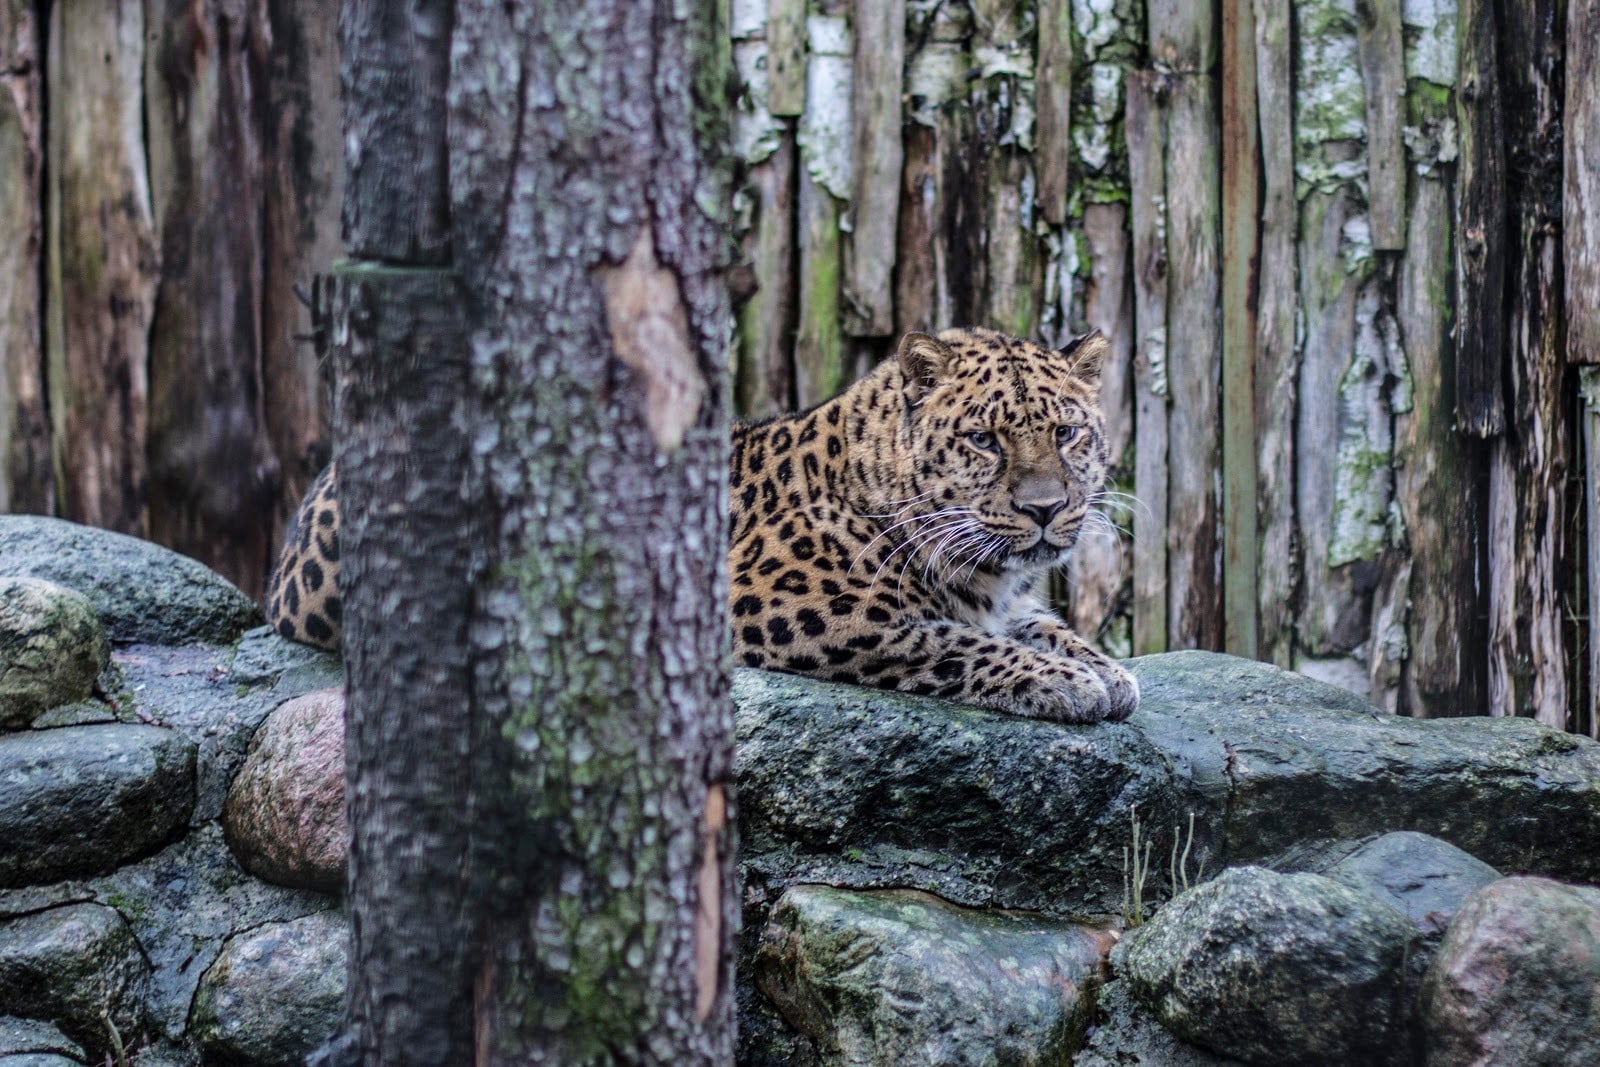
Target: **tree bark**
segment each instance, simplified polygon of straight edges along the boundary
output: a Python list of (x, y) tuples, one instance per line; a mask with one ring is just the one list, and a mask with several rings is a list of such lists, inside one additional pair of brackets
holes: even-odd
[[(394, 8), (350, 1), (341, 20), (351, 153), (346, 216), (353, 257), (333, 285), (349, 708), (352, 945), (349, 1019), (328, 1060), (370, 1063), (729, 1064), (733, 1046), (734, 845), (725, 558), (727, 421), (726, 170), (719, 158), (725, 70), (712, 8), (592, 0), (576, 5), (457, 3)], [(378, 51), (378, 71), (420, 70), (379, 93), (357, 68)], [(415, 111), (441, 116), (420, 128), (399, 118)]]

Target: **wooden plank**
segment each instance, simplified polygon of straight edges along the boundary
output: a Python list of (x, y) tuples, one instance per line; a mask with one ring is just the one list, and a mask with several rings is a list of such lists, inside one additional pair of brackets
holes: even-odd
[(986, 249), (982, 312), (978, 321), (993, 328), (1021, 337), (1035, 337), (1039, 324), (1039, 295), (1042, 279), (1036, 238), (1027, 221), (1034, 207), (1028, 200), (1031, 166), (1025, 154), (1009, 147), (999, 147), (988, 153), (983, 221)]
[(161, 238), (161, 275), (150, 332), (148, 441), (151, 538), (209, 565), (256, 599), (263, 587), (278, 496), (279, 465), (266, 434), (260, 379), (264, 195), (261, 147), (253, 111), (265, 88), (249, 48), (252, 35), (236, 32), (217, 7), (191, 19), (188, 0), (146, 0), (153, 30), (147, 42), (144, 84), (152, 197)]
[(843, 290), (846, 334), (868, 337), (889, 335), (894, 329), (893, 290), (899, 196), (902, 173), (902, 78), (905, 44), (905, 0), (880, 0), (855, 7), (853, 71), (853, 143), (849, 233), (844, 243)]
[(958, 324), (952, 305), (950, 270), (952, 236), (947, 226), (950, 211), (959, 201), (960, 186), (949, 186), (971, 141), (972, 115), (968, 106), (966, 74), (970, 60), (964, 38), (970, 31), (970, 18), (957, 22), (950, 17), (967, 11), (940, 5), (928, 21), (912, 24), (906, 82), (908, 105), (903, 139), (905, 156), (902, 178), (895, 291), (896, 331), (934, 330)]
[(1208, 72), (1214, 70), (1218, 57), (1217, 25), (1219, 21), (1214, 3), (1189, 0), (1148, 0), (1146, 7), (1150, 58), (1157, 69), (1172, 73)]
[[(1088, 282), (1084, 303), (1086, 325), (1105, 334), (1111, 346), (1102, 366), (1100, 398), (1106, 421), (1106, 444), (1110, 462), (1107, 490), (1126, 492), (1132, 488), (1134, 411), (1132, 370), (1135, 333), (1126, 204), (1098, 203), (1084, 206), (1083, 231), (1089, 254)], [(1087, 531), (1070, 558), (1068, 573), (1071, 592), (1065, 617), (1071, 625), (1113, 655), (1130, 655), (1126, 599), (1133, 567), (1130, 533), (1143, 514), (1117, 497), (1104, 498), (1097, 508), (1110, 521)]]
[(1600, 93), (1595, 90), (1600, 84), (1600, 0), (1568, 0), (1565, 55), (1565, 102), (1563, 125), (1565, 133), (1563, 226), (1566, 309), (1567, 359), (1575, 363), (1600, 363), (1600, 302), (1594, 295), (1600, 292)]
[(803, 114), (806, 96), (805, 22), (806, 0), (767, 0), (766, 36), (768, 55), (768, 110), (773, 116), (792, 117)]
[(1220, 560), (1220, 395), (1220, 173), (1217, 87), (1212, 75), (1196, 74), (1172, 77), (1166, 167), (1168, 283), (1167, 362), (1173, 404), (1168, 422), (1170, 454), (1183, 459), (1169, 467), (1168, 539), (1169, 641), (1172, 647), (1220, 650), (1223, 643)]
[(1128, 148), (1136, 330), (1134, 371), (1135, 451), (1135, 493), (1142, 506), (1135, 518), (1133, 556), (1133, 655), (1143, 655), (1168, 649), (1168, 403), (1170, 394), (1166, 360), (1168, 273), (1166, 242), (1166, 119), (1159, 94), (1160, 76), (1148, 71), (1130, 71), (1125, 78), (1126, 101), (1125, 124)]
[(1461, 0), (1458, 19), (1459, 75), (1457, 118), (1460, 140), (1455, 210), (1457, 307), (1455, 384), (1457, 430), (1465, 434), (1484, 438), (1504, 432), (1504, 265), (1507, 252), (1505, 234), (1505, 156), (1495, 6), (1492, 0)]
[(309, 293), (314, 275), (328, 272), (342, 252), (339, 230), (344, 175), (337, 46), (337, 9), (318, 0), (273, 0), (267, 6), (271, 27), (271, 63), (266, 89), (270, 117), (262, 129), (264, 212), (261, 322), (262, 338), (262, 384), (267, 431), (282, 474), (274, 525), (274, 544), (315, 476), (331, 457), (330, 375), (324, 373), (312, 337), (310, 308), (295, 292)]
[(1563, 577), (1570, 564), (1567, 541), (1569, 429), (1565, 352), (1562, 342), (1561, 237), (1562, 189), (1550, 179), (1563, 155), (1557, 0), (1532, 0), (1503, 8), (1500, 42), (1504, 88), (1507, 173), (1507, 358), (1511, 379), (1509, 419), (1518, 431), (1495, 440), (1489, 482), (1488, 561), (1490, 713), (1529, 716), (1558, 729), (1568, 728), (1572, 689), (1567, 676), (1569, 635), (1566, 630)]
[(752, 225), (743, 238), (744, 259), (752, 265), (760, 287), (738, 312), (738, 361), (735, 393), (738, 414), (755, 419), (793, 409), (791, 352), (794, 344), (797, 273), (795, 260), (794, 231), (796, 203), (797, 155), (792, 130), (785, 131), (772, 155), (750, 169), (746, 188), (754, 203)]
[(55, 488), (50, 466), (50, 433), (45, 401), (45, 370), (41, 302), (43, 114), (40, 11), (36, 0), (0, 0), (0, 277), (6, 280), (0, 287), (0, 512), (52, 513)]
[(1373, 245), (1378, 250), (1403, 250), (1405, 231), (1405, 151), (1403, 137), (1406, 78), (1402, 32), (1400, 0), (1366, 0), (1356, 5), (1356, 20), (1366, 104), (1368, 205)]
[(144, 20), (141, 0), (109, 0), (103, 3), (59, 3), (51, 6), (47, 69), (49, 122), (46, 132), (46, 331), (52, 448), (59, 514), (73, 520), (147, 537), (146, 481), (148, 340), (158, 273), (158, 253), (147, 174), (142, 115)]
[(1293, 665), (1296, 569), (1294, 563), (1294, 488), (1298, 361), (1295, 340), (1296, 269), (1295, 246), (1297, 211), (1295, 188), (1289, 0), (1254, 0), (1260, 143), (1262, 156), (1262, 196), (1255, 379), (1258, 489), (1258, 656), (1286, 669)]
[(1066, 222), (1070, 178), (1073, 162), (1073, 147), (1071, 139), (1071, 117), (1073, 72), (1072, 29), (1072, 6), (1069, 0), (1040, 0), (1038, 11), (1035, 92), (1036, 125), (1034, 154), (1039, 208), (1048, 224), (1059, 226)]
[[(1395, 417), (1395, 497), (1411, 556), (1411, 610), (1406, 629), (1407, 651), (1399, 711), (1422, 718), (1482, 713), (1486, 706), (1483, 605), (1478, 592), (1484, 502), (1475, 480), (1484, 463), (1480, 445), (1453, 432), (1450, 381), (1450, 306), (1439, 294), (1447, 293), (1454, 270), (1451, 246), (1452, 209), (1446, 176), (1433, 160), (1420, 160), (1410, 174), (1407, 249), (1400, 265), (1396, 312), (1413, 386), (1412, 408)], [(1440, 122), (1449, 116), (1432, 110), (1425, 99), (1417, 104), (1419, 122)]]
[(1593, 639), (1596, 620), (1600, 618), (1600, 582), (1595, 579), (1600, 573), (1600, 484), (1600, 366), (1586, 365), (1579, 369), (1580, 393), (1582, 401), (1582, 466), (1586, 544), (1586, 554), (1583, 561), (1585, 578), (1586, 616), (1590, 638), (1587, 642), (1589, 682), (1584, 710), (1587, 720), (1580, 728), (1591, 737), (1600, 739), (1600, 687), (1594, 680), (1600, 677), (1600, 643)]
[(1256, 495), (1257, 490), (1255, 402), (1256, 303), (1260, 213), (1259, 194), (1262, 172), (1258, 127), (1254, 24), (1251, 0), (1223, 0), (1222, 7), (1222, 350), (1223, 598), (1225, 651), (1254, 659), (1258, 653), (1257, 592), (1258, 557)]
[(844, 335), (841, 328), (840, 285), (841, 258), (840, 221), (842, 205), (801, 166), (798, 178), (799, 239), (799, 318), (794, 350), (795, 406), (805, 408), (833, 396), (848, 383), (849, 376), (845, 368)]

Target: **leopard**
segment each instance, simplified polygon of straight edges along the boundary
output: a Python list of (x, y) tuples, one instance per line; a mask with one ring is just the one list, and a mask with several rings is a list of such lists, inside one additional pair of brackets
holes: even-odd
[[(1100, 503), (1110, 460), (1099, 383), (1110, 342), (1096, 330), (1054, 347), (980, 326), (904, 334), (893, 355), (838, 395), (805, 411), (732, 426), (728, 483), (730, 528), (728, 609), (736, 664), (948, 700), (1010, 715), (1069, 724), (1123, 721), (1137, 709), (1140, 691), (1134, 675), (1082, 637), (1046, 605), (1039, 591), (1045, 574), (1064, 563)], [(335, 468), (331, 464), (313, 484), (288, 533), (266, 597), (268, 620), (285, 638), (336, 650), (341, 642)]]

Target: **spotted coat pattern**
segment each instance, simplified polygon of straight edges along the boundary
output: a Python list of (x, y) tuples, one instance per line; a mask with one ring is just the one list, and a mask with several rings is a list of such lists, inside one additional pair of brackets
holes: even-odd
[[(1126, 718), (1138, 704), (1138, 686), (1130, 674), (1075, 634), (1032, 593), (1043, 573), (1065, 561), (1104, 482), (1107, 458), (1098, 373), (1108, 343), (1093, 333), (1058, 351), (981, 328), (905, 336), (897, 354), (843, 394), (805, 413), (733, 427), (731, 471), (730, 609), (736, 655), (741, 664), (941, 697), (1023, 716), (1077, 723)], [(330, 466), (313, 485), (288, 534), (267, 593), (268, 619), (288, 639), (336, 649), (341, 637), (334, 468)]]
[(1103, 416), (1098, 403), (1099, 371), (1108, 343), (1095, 332), (1058, 351), (981, 328), (906, 335), (897, 355), (836, 398), (804, 413), (734, 428), (731, 474), (732, 525), (730, 606), (736, 653), (741, 664), (941, 697), (1028, 717), (1075, 723), (1125, 719), (1138, 705), (1137, 683), (1124, 669), (1088, 644), (1042, 604), (1032, 591), (1045, 571), (1064, 562), (1103, 486), (1108, 461)]

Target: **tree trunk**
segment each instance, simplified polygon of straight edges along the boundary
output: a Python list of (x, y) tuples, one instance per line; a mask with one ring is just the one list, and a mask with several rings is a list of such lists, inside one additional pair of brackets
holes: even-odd
[(365, 1063), (691, 1064), (732, 1062), (732, 950), (737, 921), (732, 828), (732, 718), (725, 667), (726, 297), (723, 282), (728, 175), (712, 153), (722, 138), (723, 63), (711, 9), (595, 0), (557, 12), (543, 4), (456, 3), (418, 4), (406, 12), (352, 1), (342, 21), (350, 158), (346, 213), (352, 257), (336, 274), (334, 304), (349, 715), (352, 946), (349, 1021), (330, 1059)]

